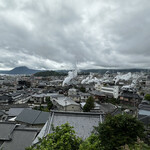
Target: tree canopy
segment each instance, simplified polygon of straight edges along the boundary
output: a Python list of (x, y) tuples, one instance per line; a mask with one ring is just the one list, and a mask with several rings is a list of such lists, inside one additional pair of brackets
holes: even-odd
[(80, 144), (79, 150), (104, 150), (104, 148), (101, 144), (101, 141), (100, 141), (98, 136), (94, 134), (90, 134), (92, 135), (86, 139), (82, 144)]
[(105, 147), (105, 150), (114, 150), (126, 144), (132, 144), (136, 142), (137, 141), (137, 137), (141, 138), (142, 136), (143, 138), (144, 128), (144, 127), (142, 123), (135, 118), (129, 115), (125, 114), (124, 115), (120, 115), (114, 116), (109, 115), (106, 119), (104, 123), (100, 123), (98, 127), (95, 127), (95, 131), (96, 135), (98, 135), (102, 145), (103, 146)]
[(87, 100), (85, 106), (84, 104), (83, 111), (86, 112), (90, 112), (90, 110), (94, 108), (94, 99), (91, 95)]
[(48, 110), (52, 109), (53, 105), (52, 101), (51, 101), (50, 97), (46, 97), (47, 108)]
[(146, 94), (144, 98), (146, 100), (150, 101), (150, 94)]

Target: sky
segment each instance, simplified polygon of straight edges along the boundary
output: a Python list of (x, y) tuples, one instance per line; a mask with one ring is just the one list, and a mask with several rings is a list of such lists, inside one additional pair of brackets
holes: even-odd
[(9, 69), (19, 66), (26, 66), (33, 69), (55, 69), (72, 69), (76, 64), (79, 69), (107, 68), (150, 68), (150, 0), (0, 0), (0, 70)]

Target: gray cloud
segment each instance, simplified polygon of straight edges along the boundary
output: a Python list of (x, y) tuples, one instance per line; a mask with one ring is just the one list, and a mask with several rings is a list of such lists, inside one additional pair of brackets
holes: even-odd
[(57, 0), (43, 0), (45, 1), (37, 0), (0, 0), (0, 69), (11, 68), (18, 66), (25, 65), (31, 68), (42, 69), (70, 69), (76, 62), (79, 68), (94, 68), (105, 67), (103, 68), (112, 67), (118, 68), (145, 67), (149, 67), (150, 61), (149, 57), (150, 55), (149, 45), (150, 41), (150, 1), (146, 0), (123, 1), (117, 0), (114, 1), (110, 0), (71, 0), (73, 1), (67, 0), (63, 1)]

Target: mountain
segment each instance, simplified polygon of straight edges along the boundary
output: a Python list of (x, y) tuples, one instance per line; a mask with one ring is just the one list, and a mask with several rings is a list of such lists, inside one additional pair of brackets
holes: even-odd
[[(29, 69), (29, 68), (25, 66), (20, 66), (22, 67), (17, 67), (13, 69), (8, 71), (9, 70), (5, 71), (7, 70), (3, 71), (0, 71), (0, 74), (27, 74), (27, 75), (31, 74), (35, 74), (35, 76), (54, 76), (67, 75), (67, 74), (69, 70), (59, 70), (51, 71), (45, 70), (47, 71), (39, 70)], [(89, 74), (90, 72), (103, 74), (107, 71), (109, 71), (111, 73), (124, 72), (122, 73), (131, 72), (142, 72), (140, 71), (145, 72), (150, 72), (150, 70), (148, 69), (136, 69), (132, 68), (134, 69), (88, 69), (80, 70), (78, 74)], [(39, 74), (36, 74), (37, 73)]]
[(38, 72), (40, 72), (40, 70), (29, 69), (29, 68), (25, 66), (20, 66), (22, 67), (17, 67), (9, 71), (0, 71), (0, 74), (25, 74), (29, 75), (30, 74), (34, 74)]
[(147, 74), (150, 70), (148, 69), (139, 69), (134, 68), (130, 69), (94, 69), (80, 70), (81, 73), (90, 73), (90, 72), (103, 74), (107, 72), (105, 71), (109, 71), (111, 73), (115, 73), (120, 72), (125, 73), (132, 72), (130, 73), (139, 72), (147, 72)]

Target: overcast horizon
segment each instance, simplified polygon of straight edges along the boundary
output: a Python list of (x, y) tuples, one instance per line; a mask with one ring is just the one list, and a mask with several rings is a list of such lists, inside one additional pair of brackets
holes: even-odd
[(79, 69), (108, 68), (150, 68), (150, 58), (149, 60), (150, 52), (149, 48), (150, 38), (150, 0), (128, 0), (124, 1), (116, 0), (81, 0), (83, 1), (75, 0), (29, 0), (0, 0), (0, 70), (8, 70), (18, 66), (26, 66), (33, 69), (50, 70), (57, 69), (55, 70), (72, 69), (76, 64)]

